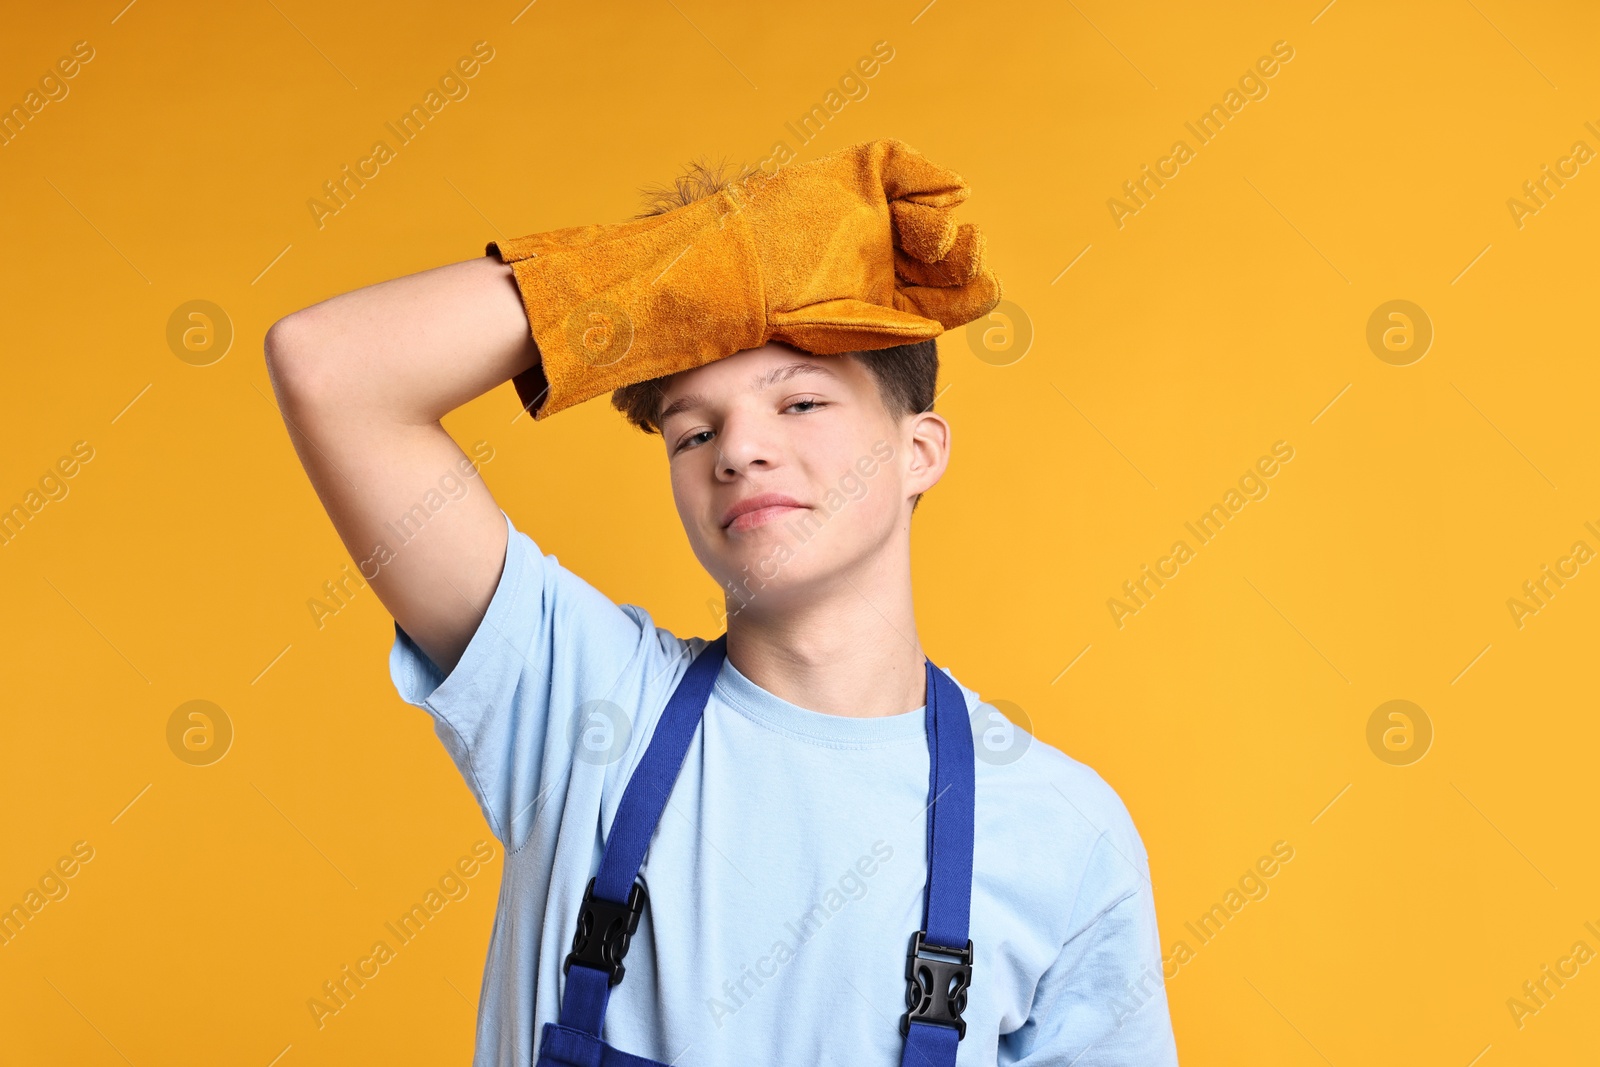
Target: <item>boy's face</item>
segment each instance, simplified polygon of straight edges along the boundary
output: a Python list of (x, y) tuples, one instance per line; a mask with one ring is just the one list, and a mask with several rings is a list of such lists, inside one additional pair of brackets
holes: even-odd
[[(848, 356), (813, 356), (776, 341), (673, 376), (666, 384), (659, 423), (669, 460), (675, 502), (692, 547), (701, 564), (728, 593), (728, 611), (779, 607), (801, 593), (816, 593), (888, 552), (908, 553), (911, 499), (937, 482), (948, 454), (948, 424), (931, 412), (894, 420), (885, 408), (871, 372)], [(762, 495), (770, 506), (728, 519), (729, 511)]]

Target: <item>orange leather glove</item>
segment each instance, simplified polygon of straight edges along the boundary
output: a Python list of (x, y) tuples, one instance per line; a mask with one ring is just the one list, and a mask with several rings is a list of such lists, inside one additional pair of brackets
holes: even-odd
[(709, 196), (657, 216), (621, 223), (571, 227), (488, 244), (486, 250), (512, 266), (542, 365), (514, 379), (523, 404), (538, 420), (619, 387), (690, 369), (776, 339), (817, 355), (873, 350), (929, 339), (984, 315), (1000, 301), (1001, 282), (984, 264), (984, 238), (971, 223), (958, 224), (952, 212), (970, 193), (962, 177), (931, 162), (902, 141), (881, 138), (767, 175), (760, 171)]

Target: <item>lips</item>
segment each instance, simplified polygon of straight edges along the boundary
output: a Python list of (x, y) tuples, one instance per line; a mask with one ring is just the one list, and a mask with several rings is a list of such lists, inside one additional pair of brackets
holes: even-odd
[(721, 523), (724, 529), (746, 529), (760, 525), (785, 511), (805, 507), (798, 500), (781, 493), (762, 493), (737, 502), (724, 513)]

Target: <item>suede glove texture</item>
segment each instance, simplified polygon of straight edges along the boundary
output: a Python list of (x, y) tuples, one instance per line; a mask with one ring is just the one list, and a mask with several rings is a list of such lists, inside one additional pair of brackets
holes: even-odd
[(522, 404), (538, 420), (616, 388), (687, 370), (776, 339), (816, 355), (875, 350), (928, 339), (985, 315), (999, 303), (1002, 284), (985, 262), (985, 241), (976, 227), (953, 217), (970, 192), (961, 175), (933, 163), (902, 141), (880, 138), (768, 174), (760, 170), (699, 200), (659, 215), (627, 222), (570, 227), (487, 244), (486, 252), (511, 265), (541, 359), (539, 366), (514, 378)]

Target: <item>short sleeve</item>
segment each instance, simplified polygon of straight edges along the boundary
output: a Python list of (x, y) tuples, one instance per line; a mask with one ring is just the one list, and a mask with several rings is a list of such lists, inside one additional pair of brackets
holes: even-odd
[(389, 659), (390, 678), (401, 698), (432, 716), (435, 730), (479, 804), (494, 835), (513, 852), (524, 843), (545, 796), (541, 791), (569, 773), (579, 714), (587, 702), (608, 697), (630, 661), (640, 654), (643, 642), (658, 643), (654, 626), (642, 609), (617, 604), (541, 550), (502, 510), (508, 533), (503, 570), (485, 614), (459, 661), (447, 678), (396, 621)]
[(1165, 988), (1156, 914), (1144, 850), (1129, 822), (1101, 835), (1091, 854), (1075, 906), (1083, 925), (1070, 937), (1037, 985), (1028, 1019), (1022, 1027), (1002, 1039), (1001, 1063), (1025, 1067), (1070, 1063), (1078, 1067), (1176, 1067), (1177, 1057)]

